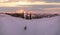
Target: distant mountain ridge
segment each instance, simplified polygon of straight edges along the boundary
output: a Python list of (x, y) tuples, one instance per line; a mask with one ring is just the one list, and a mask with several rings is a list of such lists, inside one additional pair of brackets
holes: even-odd
[(47, 8), (60, 8), (60, 6), (54, 5), (18, 5), (21, 7), (0, 7), (0, 12), (12, 12), (18, 10), (22, 8), (24, 8), (24, 10), (29, 11), (42, 11), (42, 9)]

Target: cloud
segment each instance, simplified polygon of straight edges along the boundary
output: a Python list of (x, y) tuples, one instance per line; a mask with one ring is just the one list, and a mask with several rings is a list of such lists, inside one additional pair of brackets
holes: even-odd
[(50, 2), (54, 3), (55, 2), (60, 2), (60, 0), (20, 0), (18, 1), (23, 1), (34, 2), (41, 2), (42, 1), (47, 2), (51, 3)]
[(21, 0), (19, 0), (10, 0), (7, 2), (17, 2)]
[(60, 0), (7, 0), (9, 1), (5, 0), (0, 0), (0, 2), (7, 2), (5, 1), (10, 2), (16, 2), (20, 1), (27, 2), (33, 2), (31, 3), (36, 2), (41, 2), (42, 1), (50, 3), (55, 3), (53, 2), (58, 3), (60, 3)]
[(52, 3), (56, 2), (54, 3), (60, 3), (60, 0), (19, 0), (22, 1), (34, 2), (41, 2), (42, 1), (50, 3), (52, 2)]
[(19, 5), (14, 2), (9, 3), (11, 2), (7, 3), (0, 3), (0, 7), (15, 7), (17, 5)]
[[(16, 2), (20, 1), (27, 2), (32, 2), (43, 1), (41, 0), (8, 0), (7, 2)], [(1, 1), (5, 2), (7, 1), (5, 0), (0, 0), (1, 3)]]
[(32, 2), (36, 2), (40, 1), (40, 2), (44, 0), (26, 0)]
[(21, 0), (19, 0), (0, 0), (0, 2), (17, 2)]
[(0, 0), (0, 2), (7, 2), (9, 0)]
[[(3, 2), (1, 3), (0, 4), (0, 7), (5, 7), (3, 6), (8, 7), (13, 7), (23, 5), (56, 5), (60, 6), (60, 2), (59, 3), (55, 3), (58, 2), (59, 0), (55, 0), (57, 1), (51, 0), (10, 0), (6, 1), (8, 0), (0, 0), (0, 3), (1, 1)], [(4, 2), (6, 3), (3, 3)], [(52, 2), (52, 3), (51, 4), (51, 2)]]
[(56, 2), (60, 2), (60, 0), (28, 0), (26, 1), (35, 2), (40, 2), (38, 1), (42, 2), (40, 1), (49, 2), (53, 2), (51, 3)]
[(56, 3), (60, 3), (60, 0), (43, 0), (50, 3), (52, 2), (53, 4), (55, 2)]

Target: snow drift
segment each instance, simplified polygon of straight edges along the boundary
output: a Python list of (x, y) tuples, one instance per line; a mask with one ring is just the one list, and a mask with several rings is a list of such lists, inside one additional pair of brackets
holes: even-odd
[(36, 19), (28, 20), (20, 18), (13, 17), (8, 15), (3, 14), (1, 15), (0, 16), (0, 35), (60, 35), (60, 16), (57, 16), (49, 18)]

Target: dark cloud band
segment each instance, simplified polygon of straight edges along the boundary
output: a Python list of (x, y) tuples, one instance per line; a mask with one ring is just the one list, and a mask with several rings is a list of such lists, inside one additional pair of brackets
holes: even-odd
[(51, 3), (56, 2), (58, 2), (56, 3), (60, 2), (60, 0), (43, 0), (47, 2), (53, 2)]
[(26, 1), (35, 2), (39, 1), (42, 2), (40, 1), (51, 2), (60, 2), (60, 0), (28, 0)]

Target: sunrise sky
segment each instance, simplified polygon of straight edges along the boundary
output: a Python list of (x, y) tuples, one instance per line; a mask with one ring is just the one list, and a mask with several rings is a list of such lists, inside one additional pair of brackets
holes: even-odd
[(20, 5), (55, 5), (59, 6), (60, 4), (60, 0), (0, 0), (0, 7), (18, 7)]

